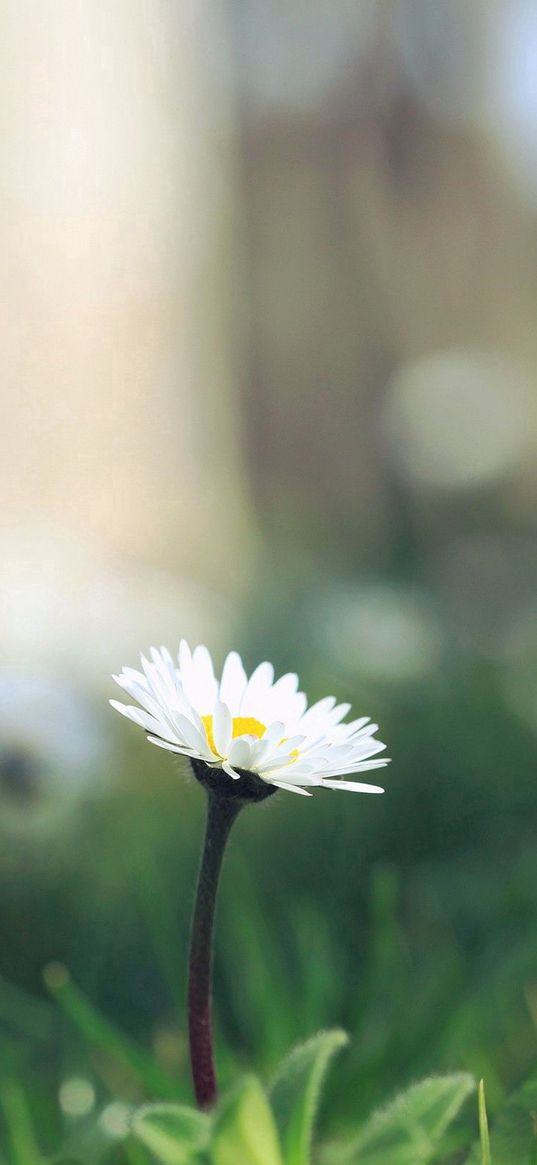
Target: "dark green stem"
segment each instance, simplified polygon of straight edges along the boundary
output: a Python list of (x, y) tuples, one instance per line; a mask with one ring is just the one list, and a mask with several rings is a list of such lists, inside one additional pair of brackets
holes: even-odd
[(191, 1065), (196, 1102), (202, 1108), (209, 1108), (214, 1104), (217, 1093), (213, 1048), (212, 1015), (212, 985), (213, 933), (217, 890), (224, 852), (231, 827), (244, 802), (238, 798), (224, 797), (207, 788), (208, 810), (205, 839), (199, 874), (191, 929), (188, 989), (188, 1013)]

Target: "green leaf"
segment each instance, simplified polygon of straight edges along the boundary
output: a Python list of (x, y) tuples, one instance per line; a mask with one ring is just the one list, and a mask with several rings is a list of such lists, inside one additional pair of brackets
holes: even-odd
[(480, 1080), (478, 1092), (479, 1124), (482, 1160), (482, 1165), (491, 1165), (490, 1144), (488, 1122), (486, 1107), (484, 1083), (483, 1079)]
[[(537, 1165), (537, 1076), (526, 1081), (506, 1102), (492, 1126), (490, 1137), (490, 1159), (493, 1165)], [(467, 1161), (467, 1165), (476, 1165), (487, 1158), (481, 1156), (479, 1146), (475, 1146)]]
[(250, 1075), (226, 1099), (217, 1114), (211, 1146), (211, 1160), (214, 1165), (283, 1165), (275, 1122), (264, 1092), (258, 1080)]
[(208, 1146), (210, 1134), (210, 1120), (207, 1115), (189, 1107), (165, 1102), (145, 1105), (135, 1113), (131, 1128), (131, 1134), (143, 1143), (163, 1165), (187, 1165), (195, 1159), (198, 1153), (202, 1151)]
[(338, 1165), (388, 1165), (427, 1165), (434, 1161), (436, 1152), (446, 1131), (457, 1115), (463, 1103), (475, 1088), (475, 1082), (469, 1074), (457, 1073), (447, 1076), (429, 1078), (411, 1087), (385, 1108), (374, 1114), (366, 1124), (357, 1138), (345, 1149), (340, 1149), (337, 1157)]
[(330, 1059), (339, 1050), (347, 1044), (348, 1038), (342, 1030), (333, 1030), (320, 1033), (296, 1048), (283, 1061), (272, 1084), (270, 1095), (283, 1149), (285, 1165), (309, 1165), (313, 1130), (323, 1082)]

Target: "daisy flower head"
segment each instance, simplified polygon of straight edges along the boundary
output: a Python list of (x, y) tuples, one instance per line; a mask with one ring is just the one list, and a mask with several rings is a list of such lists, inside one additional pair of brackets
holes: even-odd
[(190, 758), (197, 779), (215, 791), (248, 799), (261, 799), (280, 788), (307, 796), (315, 786), (358, 792), (383, 793), (382, 787), (342, 778), (385, 766), (389, 760), (377, 756), (386, 746), (374, 737), (379, 727), (366, 717), (345, 721), (351, 706), (328, 696), (309, 706), (305, 694), (298, 690), (298, 676), (291, 672), (275, 680), (273, 665), (262, 661), (248, 678), (238, 652), (229, 652), (220, 675), (217, 679), (209, 649), (201, 645), (192, 650), (182, 639), (176, 661), (165, 647), (151, 649), (149, 659), (141, 656), (141, 671), (127, 667), (113, 679), (137, 704), (125, 704), (111, 699), (111, 706), (145, 730), (149, 741), (163, 748)]

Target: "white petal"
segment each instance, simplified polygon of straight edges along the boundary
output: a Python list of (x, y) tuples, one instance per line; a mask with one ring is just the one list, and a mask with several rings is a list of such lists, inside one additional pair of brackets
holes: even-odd
[(158, 719), (169, 720), (169, 714), (167, 705), (158, 699), (154, 693), (149, 694), (144, 691), (136, 691), (131, 688), (130, 693), (134, 699), (136, 699), (143, 708)]
[(282, 720), (287, 724), (296, 718), (296, 713), (300, 711), (302, 704), (297, 699), (298, 676), (294, 673), (287, 673), (278, 680), (267, 695), (267, 708), (269, 709), (270, 719), (277, 719)]
[(151, 648), (151, 653), (153, 658), (160, 654), (161, 658), (171, 674), (175, 676), (176, 667), (170, 652), (165, 646), (161, 646), (159, 649)]
[(141, 659), (143, 671), (146, 677), (149, 687), (160, 696), (165, 688), (165, 683), (161, 675), (159, 666), (149, 660), (141, 653)]
[(258, 740), (254, 745), (252, 752), (252, 760), (257, 764), (264, 762), (266, 758), (279, 743), (284, 735), (285, 729), (284, 725), (282, 721), (276, 721), (269, 725), (263, 737)]
[(138, 700), (143, 709), (155, 718), (161, 725), (157, 734), (174, 739), (178, 736), (176, 720), (176, 709), (182, 708), (183, 712), (188, 711), (188, 706), (180, 701), (177, 691), (174, 706), (170, 706), (164, 699), (159, 700), (156, 694), (150, 692), (139, 683), (129, 682), (127, 686), (121, 685), (133, 698)]
[(228, 762), (224, 761), (222, 764), (222, 769), (226, 772), (228, 776), (235, 780), (240, 780), (240, 774), (235, 772), (234, 770)]
[(198, 645), (194, 651), (192, 657), (197, 697), (199, 701), (198, 709), (202, 714), (212, 707), (218, 697), (218, 686), (214, 674), (214, 669), (211, 656), (206, 646)]
[(387, 748), (385, 744), (376, 740), (370, 740), (368, 737), (367, 741), (358, 742), (358, 745), (352, 745), (351, 755), (361, 760), (365, 760), (370, 757), (374, 756), (380, 752), (384, 751)]
[(203, 758), (212, 759), (213, 755), (211, 751), (206, 738), (186, 716), (178, 714), (176, 720), (178, 730), (186, 743)]
[(301, 748), (301, 755), (307, 755), (308, 757), (312, 757), (323, 754), (332, 748), (330, 741), (328, 741), (324, 733), (313, 738), (306, 736), (304, 743)]
[(273, 666), (267, 661), (263, 661), (253, 672), (248, 681), (240, 703), (240, 715), (245, 716), (255, 716), (262, 720), (263, 704), (271, 688), (274, 672)]
[(213, 736), (217, 752), (220, 757), (227, 757), (229, 749), (232, 731), (232, 721), (230, 711), (227, 705), (219, 700), (215, 705), (213, 711)]
[(219, 699), (228, 705), (232, 716), (238, 715), (242, 698), (244, 694), (247, 682), (246, 674), (240, 656), (237, 652), (233, 651), (228, 654), (225, 660), (220, 683), (219, 694)]
[(302, 742), (304, 738), (300, 736), (286, 740), (264, 754), (262, 761), (262, 768), (267, 770), (277, 766), (279, 767), (283, 764), (289, 764), (297, 759), (292, 755)]
[(346, 740), (373, 735), (378, 729), (378, 725), (374, 724), (366, 716), (350, 722), (336, 725), (333, 730), (335, 736), (340, 740)]
[(269, 745), (276, 743), (280, 740), (285, 729), (284, 721), (276, 720), (269, 723), (264, 735), (261, 739), (263, 743), (267, 743)]
[(321, 781), (322, 786), (332, 789), (342, 789), (348, 791), (381, 794), (385, 791), (383, 788), (378, 786), (342, 780), (331, 780), (324, 777)]
[(326, 715), (333, 709), (336, 704), (336, 700), (334, 696), (325, 697), (309, 707), (303, 717), (300, 726), (300, 730), (304, 732), (309, 732), (321, 726)]
[(307, 706), (307, 698), (304, 692), (298, 691), (291, 698), (288, 703), (288, 710), (287, 723), (292, 724), (294, 728), (298, 728)]
[(333, 708), (332, 711), (327, 714), (327, 719), (332, 727), (336, 725), (347, 715), (351, 708), (351, 704), (347, 703), (341, 703)]
[(190, 705), (185, 705), (185, 713), (187, 716), (197, 728), (203, 739), (205, 739), (206, 735), (205, 729), (201, 717), (194, 707)]
[(185, 667), (188, 667), (191, 663), (191, 653), (189, 645), (185, 639), (181, 639), (179, 645), (178, 658), (179, 666), (181, 670)]
[(153, 699), (155, 698), (147, 682), (146, 677), (139, 673), (131, 671), (131, 675), (124, 672), (122, 674), (113, 676), (114, 681), (119, 685), (121, 689), (138, 700), (146, 695)]
[(172, 677), (165, 665), (160, 658), (158, 664), (152, 663), (142, 655), (141, 657), (143, 669), (142, 673), (124, 669), (129, 691), (142, 703), (148, 704), (148, 700), (158, 703), (162, 708), (180, 706), (184, 699), (177, 676)]
[(199, 645), (191, 655), (187, 642), (182, 639), (179, 650), (180, 672), (180, 680), (188, 701), (200, 715), (207, 714), (211, 709), (217, 697), (217, 687), (211, 658), (209, 652), (203, 645)]
[(271, 782), (276, 779), (290, 785), (295, 785), (316, 786), (321, 784), (321, 779), (316, 770), (308, 768), (302, 768), (296, 771), (296, 764), (292, 764), (273, 770), (259, 772), (259, 776), (263, 779)]
[(145, 711), (130, 705), (125, 705), (118, 701), (111, 699), (109, 702), (112, 707), (126, 717), (147, 731), (168, 737), (170, 731), (159, 719)]
[(229, 750), (228, 758), (231, 765), (246, 770), (250, 769), (251, 759), (251, 745), (248, 739), (238, 737), (232, 741)]
[(130, 705), (126, 705), (114, 699), (110, 699), (109, 703), (112, 707), (123, 715), (132, 720), (133, 716), (132, 714), (139, 711), (139, 710)]
[(385, 767), (388, 762), (387, 760), (374, 760), (369, 762), (348, 762), (342, 765), (336, 766), (331, 766), (328, 760), (325, 766), (323, 775), (330, 776), (342, 776), (374, 770), (380, 768)]
[(178, 656), (179, 662), (179, 672), (180, 682), (185, 693), (186, 698), (189, 703), (194, 703), (195, 686), (194, 679), (194, 672), (190, 648), (186, 640), (182, 639), (180, 643)]
[(190, 750), (177, 745), (174, 745), (158, 737), (152, 735), (148, 735), (146, 740), (162, 748), (178, 754), (189, 756), (192, 755)]
[(305, 789), (297, 785), (288, 784), (283, 781), (277, 780), (271, 780), (269, 783), (284, 790), (294, 792), (306, 796), (311, 796), (312, 794)]
[(143, 674), (135, 669), (125, 669), (118, 675), (114, 674), (112, 678), (123, 690), (130, 691), (132, 687), (141, 687), (145, 690), (148, 690), (146, 678)]
[(178, 674), (170, 654), (163, 649), (159, 651), (152, 647), (150, 651), (154, 672), (153, 687), (154, 691), (158, 693), (160, 698), (175, 703), (178, 685)]
[(347, 703), (343, 703), (336, 705), (334, 698), (328, 698), (328, 702), (325, 710), (318, 711), (314, 717), (307, 720), (306, 717), (308, 713), (303, 717), (298, 727), (311, 735), (317, 736), (320, 732), (327, 733), (345, 726), (340, 726), (339, 722), (347, 715), (350, 710), (351, 705)]

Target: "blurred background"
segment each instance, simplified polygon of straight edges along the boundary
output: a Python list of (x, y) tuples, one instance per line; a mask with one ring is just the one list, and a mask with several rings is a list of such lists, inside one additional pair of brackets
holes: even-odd
[(270, 6), (255, 0), (115, 0), (111, 3), (7, 0), (0, 15), (1, 313), (3, 380), (0, 473), (0, 1102), (8, 1132), (23, 1112), (46, 1153), (72, 1141), (89, 1161), (112, 1160), (131, 1104), (160, 1092), (190, 1098), (184, 1027), (185, 950), (204, 806), (184, 764), (158, 751), (108, 709), (112, 673), (154, 643), (207, 642), (219, 664), (234, 645), (252, 668), (262, 657), (295, 671), (312, 700), (330, 691), (379, 722), (392, 759), (384, 799), (278, 796), (240, 819), (227, 862), (220, 906), (216, 962), (219, 1057), (224, 1081), (247, 1065), (267, 1075), (291, 1042), (338, 1023), (353, 1036), (331, 1096), (330, 1127), (342, 1129), (424, 1072), (463, 1068), (486, 1076), (491, 1108), (522, 1077), (537, 1055), (536, 745), (537, 702), (537, 10), (528, 0), (277, 0)]

